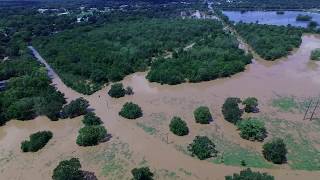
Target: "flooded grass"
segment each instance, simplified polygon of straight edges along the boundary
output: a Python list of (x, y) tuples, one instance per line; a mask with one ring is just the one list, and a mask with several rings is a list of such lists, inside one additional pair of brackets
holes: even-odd
[(320, 126), (319, 122), (315, 121), (311, 122), (292, 122), (287, 120), (279, 119), (271, 119), (267, 117), (264, 117), (265, 122), (268, 124), (268, 131), (271, 137), (279, 137), (283, 138), (287, 147), (288, 151), (287, 159), (289, 165), (292, 169), (305, 170), (320, 170), (320, 155), (319, 142), (317, 138), (320, 134)]
[(138, 127), (142, 128), (145, 132), (151, 135), (155, 135), (157, 132), (157, 130), (153, 127), (148, 126), (142, 123), (138, 123), (140, 122), (136, 123)]
[(224, 153), (219, 153), (219, 154), (212, 162), (219, 164), (222, 164), (236, 166), (242, 166), (242, 161), (245, 162), (247, 168), (248, 167), (265, 168), (269, 168), (273, 167), (273, 165), (265, 160), (264, 159), (260, 152), (256, 152), (256, 151), (241, 147), (240, 145), (231, 142), (227, 140), (222, 138), (216, 137), (215, 142), (217, 146), (218, 151)]
[(283, 96), (285, 97), (279, 96), (281, 97), (278, 97), (272, 100), (272, 106), (277, 108), (279, 110), (285, 112), (292, 112), (293, 110), (298, 108), (299, 107), (298, 105), (298, 101), (297, 103), (294, 97), (289, 97)]

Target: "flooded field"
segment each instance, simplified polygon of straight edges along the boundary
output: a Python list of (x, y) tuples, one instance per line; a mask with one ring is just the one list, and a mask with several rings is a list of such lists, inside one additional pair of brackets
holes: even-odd
[(224, 14), (228, 16), (230, 20), (237, 22), (241, 21), (249, 23), (255, 23), (257, 22), (261, 24), (278, 25), (285, 25), (291, 24), (292, 26), (301, 27), (307, 27), (309, 22), (306, 22), (296, 21), (296, 18), (299, 14), (311, 16), (313, 21), (315, 21), (320, 24), (320, 13), (307, 12), (303, 11), (284, 11), (284, 14), (282, 15), (277, 14), (276, 11), (250, 11), (243, 13), (239, 11), (223, 11)]
[[(252, 64), (248, 65), (246, 71), (231, 77), (202, 83), (189, 84), (189, 83), (173, 86), (150, 83), (145, 79), (146, 72), (132, 74), (123, 80), (124, 85), (133, 87), (135, 95), (113, 100), (107, 94), (108, 86), (90, 96), (82, 96), (90, 102), (91, 107), (104, 122), (105, 127), (112, 136), (111, 140), (93, 147), (80, 147), (75, 143), (78, 130), (82, 127), (81, 118), (61, 120), (56, 122), (50, 121), (46, 118), (40, 117), (35, 120), (23, 122), (17, 121), (11, 121), (0, 129), (0, 176), (5, 179), (50, 179), (53, 170), (60, 160), (67, 159), (71, 157), (79, 157), (84, 170), (94, 172), (99, 179), (131, 179), (130, 172), (132, 168), (147, 165), (155, 172), (156, 179), (213, 179), (222, 180), (225, 176), (241, 170), (240, 161), (246, 159), (247, 166), (262, 172), (267, 172), (279, 179), (301, 180), (299, 179), (312, 180), (317, 179), (320, 175), (320, 143), (318, 139), (320, 135), (320, 121), (303, 121), (305, 105), (309, 98), (317, 98), (320, 94), (320, 75), (319, 62), (310, 61), (309, 57), (312, 50), (320, 47), (320, 37), (313, 35), (304, 35), (301, 47), (286, 58), (271, 62), (260, 60), (254, 60)], [(245, 114), (245, 116), (253, 116), (265, 121), (269, 133), (267, 140), (273, 137), (283, 137), (289, 149), (288, 163), (284, 165), (274, 165), (265, 161), (261, 154), (262, 143), (249, 141), (241, 139), (235, 126), (225, 121), (221, 113), (221, 107), (225, 98), (235, 96), (242, 98), (253, 96), (258, 98), (259, 102), (260, 113), (252, 115)], [(220, 153), (217, 157), (203, 162), (190, 156), (186, 148), (196, 135), (207, 135), (215, 142)], [(30, 135), (39, 130), (51, 130), (54, 134), (53, 138), (45, 148), (36, 153), (21, 153), (19, 144)], [(124, 119), (117, 115), (123, 105), (126, 101), (131, 101), (140, 105), (143, 110), (143, 117), (135, 120)], [(169, 130), (169, 124), (172, 116), (180, 116), (188, 123), (190, 134), (184, 137), (174, 136)], [(208, 125), (196, 124), (193, 117), (193, 110), (201, 105), (208, 106), (213, 116), (214, 121)], [(66, 87), (58, 77), (54, 77), (53, 81), (60, 91), (64, 92), (68, 100), (77, 98), (81, 95)]]

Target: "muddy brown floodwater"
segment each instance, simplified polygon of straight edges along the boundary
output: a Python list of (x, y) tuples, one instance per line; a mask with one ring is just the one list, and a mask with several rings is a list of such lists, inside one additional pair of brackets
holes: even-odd
[[(274, 62), (268, 62), (261, 60), (255, 61), (247, 67), (246, 71), (231, 77), (212, 81), (193, 84), (189, 83), (173, 86), (150, 83), (145, 79), (146, 72), (132, 74), (123, 80), (124, 85), (133, 87), (135, 95), (113, 100), (107, 94), (108, 86), (90, 96), (84, 96), (90, 103), (91, 107), (102, 120), (108, 131), (113, 136), (111, 140), (94, 147), (85, 148), (77, 146), (75, 142), (78, 129), (82, 126), (80, 118), (52, 122), (44, 117), (40, 117), (35, 120), (23, 122), (12, 120), (0, 129), (0, 177), (4, 179), (50, 179), (53, 170), (60, 160), (78, 156), (84, 168), (82, 169), (95, 172), (99, 179), (117, 179), (117, 177), (109, 177), (110, 173), (105, 166), (112, 161), (100, 161), (107, 155), (97, 156), (109, 149), (112, 143), (122, 141), (130, 150), (130, 155), (122, 159), (126, 162), (125, 171), (120, 179), (129, 179), (131, 168), (139, 166), (142, 158), (152, 170), (165, 169), (175, 172), (182, 179), (212, 179), (222, 180), (227, 175), (240, 171), (242, 167), (228, 166), (207, 161), (201, 161), (177, 150), (176, 145), (190, 143), (195, 136), (201, 134), (204, 127), (211, 132), (218, 131), (228, 140), (250, 149), (261, 151), (262, 143), (246, 141), (240, 138), (234, 126), (223, 120), (220, 110), (225, 98), (233, 95), (242, 98), (253, 96), (259, 99), (261, 113), (273, 113), (274, 109), (270, 105), (270, 99), (277, 95), (293, 95), (299, 97), (308, 97), (320, 95), (320, 75), (319, 62), (310, 62), (309, 57), (312, 50), (320, 47), (320, 38), (314, 35), (304, 35), (301, 47), (286, 58), (281, 59)], [(21, 153), (19, 144), (30, 135), (39, 130), (50, 130), (54, 133), (54, 137), (45, 148), (36, 153)], [(253, 169), (263, 172), (267, 172), (273, 175), (278, 179), (299, 180), (312, 180), (319, 179), (320, 172), (312, 171), (292, 170), (286, 166), (277, 166), (270, 169)], [(127, 120), (119, 117), (118, 112), (126, 101), (133, 101), (142, 107), (144, 116), (136, 120)], [(187, 121), (190, 131), (190, 135), (183, 137), (177, 137), (169, 133), (168, 125), (172, 116), (180, 116)], [(193, 110), (200, 105), (207, 105), (214, 116), (214, 121), (209, 125), (200, 125), (195, 123), (193, 117)], [(69, 100), (82, 96), (63, 84), (59, 77), (54, 77), (53, 82), (60, 91), (64, 93)], [(159, 137), (149, 134), (137, 125), (151, 122), (158, 123), (157, 130)], [(301, 121), (302, 114), (285, 114), (291, 121)], [(188, 176), (178, 171), (182, 169), (191, 173)], [(168, 176), (159, 175), (157, 179), (169, 179)], [(164, 141), (168, 132), (169, 145)], [(114, 156), (119, 157), (126, 153), (119, 153)]]

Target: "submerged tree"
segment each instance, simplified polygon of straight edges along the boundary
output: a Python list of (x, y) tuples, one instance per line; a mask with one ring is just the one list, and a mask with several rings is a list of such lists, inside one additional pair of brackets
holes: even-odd
[(170, 123), (169, 128), (170, 126), (170, 131), (175, 134), (179, 136), (183, 136), (188, 134), (189, 132), (188, 126), (187, 125), (185, 121), (184, 121), (179, 117), (173, 117)]
[(204, 124), (209, 124), (212, 119), (212, 116), (208, 107), (202, 106), (198, 107), (194, 112), (194, 116), (197, 123)]
[(140, 168), (136, 168), (132, 169), (131, 174), (132, 172), (133, 178), (133, 180), (153, 180), (153, 178), (154, 174), (150, 171), (149, 167), (144, 167)]
[(274, 177), (266, 173), (254, 172), (249, 168), (241, 171), (240, 170), (240, 174), (236, 173), (233, 174), (233, 176), (227, 176), (226, 175), (225, 180), (274, 180)]
[(242, 103), (244, 106), (245, 104), (245, 112), (250, 113), (254, 112), (258, 112), (258, 107), (257, 109), (258, 103), (258, 99), (254, 97), (249, 97), (245, 99)]
[(193, 157), (194, 155), (198, 157), (201, 160), (203, 160), (211, 157), (215, 157), (218, 152), (216, 149), (215, 145), (208, 137), (204, 136), (196, 136), (196, 137), (190, 145), (189, 143), (188, 150), (192, 153)]
[(136, 119), (142, 117), (143, 114), (141, 109), (140, 106), (131, 102), (128, 102), (124, 104), (120, 112), (119, 111), (119, 115), (125, 118), (130, 119)]
[(263, 146), (263, 150), (262, 152), (266, 160), (271, 161), (276, 164), (281, 164), (286, 162), (286, 158), (287, 150), (286, 146), (283, 140), (279, 138), (278, 138), (271, 140), (271, 141), (264, 144)]
[(235, 124), (242, 119), (241, 118), (242, 113), (239, 107), (239, 103), (241, 103), (241, 100), (238, 98), (234, 97), (230, 97), (226, 99), (222, 107), (222, 113), (224, 116), (225, 120), (226, 120), (234, 124)]
[(111, 85), (111, 89), (108, 92), (109, 96), (113, 97), (114, 98), (119, 98), (125, 96), (126, 92), (127, 91), (123, 88), (123, 84), (121, 83), (118, 83)]
[(81, 170), (80, 171), (81, 166), (80, 161), (76, 158), (72, 158), (69, 160), (65, 160), (60, 162), (58, 166), (53, 170), (53, 174), (52, 179), (55, 180), (83, 180), (85, 179)]

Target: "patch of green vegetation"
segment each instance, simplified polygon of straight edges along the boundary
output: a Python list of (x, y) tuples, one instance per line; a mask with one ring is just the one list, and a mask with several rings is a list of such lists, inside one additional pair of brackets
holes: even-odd
[(293, 112), (297, 111), (301, 113), (301, 112), (305, 112), (311, 100), (314, 101), (315, 101), (319, 98), (317, 97), (305, 98), (299, 98), (292, 96), (285, 96), (277, 95), (276, 97), (272, 99), (271, 105), (279, 110), (283, 112)]
[(161, 170), (157, 170), (155, 173), (155, 179), (160, 179), (173, 180), (177, 180), (182, 178), (176, 174), (176, 172), (171, 171), (164, 169), (159, 169)]
[(277, 108), (281, 111), (288, 112), (294, 111), (293, 110), (298, 108), (298, 103), (295, 99), (294, 97), (289, 97), (283, 96), (285, 97), (279, 97), (275, 99), (272, 100), (272, 106)]
[(219, 164), (222, 164), (236, 166), (242, 166), (242, 161), (244, 161), (247, 167), (267, 168), (271, 168), (273, 165), (265, 160), (262, 155), (261, 152), (257, 152), (253, 150), (242, 147), (238, 144), (236, 144), (228, 140), (221, 136), (217, 135), (213, 133), (206, 133), (207, 135), (213, 139), (216, 145), (217, 150), (220, 152), (215, 159), (211, 160), (211, 162)]
[(179, 168), (179, 171), (183, 172), (185, 175), (190, 176), (192, 175), (192, 172), (190, 172), (182, 168)]
[(316, 121), (310, 122), (312, 123), (295, 122), (279, 119), (272, 119), (265, 116), (264, 120), (269, 127), (270, 131), (270, 135), (273, 137), (281, 137), (283, 138), (288, 150), (287, 158), (289, 166), (294, 169), (305, 170), (320, 170), (320, 152), (315, 145), (320, 143), (309, 135), (313, 133), (316, 138), (320, 135), (320, 123)]
[(107, 163), (102, 167), (102, 174), (103, 176), (112, 177), (116, 178), (116, 177), (120, 178), (121, 179), (120, 177), (123, 177), (122, 173), (123, 174), (125, 174), (126, 170), (123, 164), (125, 162), (117, 161), (111, 161)]
[(138, 127), (142, 128), (145, 132), (151, 135), (155, 135), (157, 132), (157, 130), (153, 127), (148, 126), (142, 123), (138, 122), (139, 123), (136, 123)]
[(318, 49), (313, 50), (311, 54), (311, 60), (318, 61), (320, 61), (320, 48), (316, 48)]
[(297, 28), (293, 27), (280, 26), (270, 25), (263, 25), (255, 23), (245, 24), (247, 23), (238, 23), (235, 27), (238, 32), (248, 43), (261, 57), (267, 60), (274, 60), (288, 55), (294, 48), (298, 48), (302, 41), (301, 37), (303, 32)]

